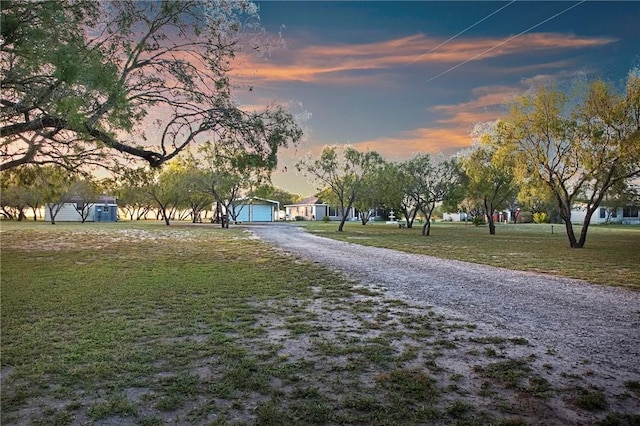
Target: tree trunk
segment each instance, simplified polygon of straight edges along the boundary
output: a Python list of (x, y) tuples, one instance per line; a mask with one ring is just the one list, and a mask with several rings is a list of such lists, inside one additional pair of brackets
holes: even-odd
[(492, 203), (489, 203), (487, 199), (485, 198), (484, 202), (486, 215), (487, 215), (487, 219), (489, 227), (489, 231), (490, 235), (495, 235), (496, 231), (494, 219), (493, 220), (494, 207)]
[[(565, 227), (571, 248), (582, 248), (584, 242), (583, 240), (581, 246), (576, 239), (575, 235), (571, 221), (571, 209), (570, 204), (559, 203), (559, 212), (560, 216), (565, 224)], [(588, 224), (591, 218), (587, 215), (585, 218), (585, 222)], [(583, 225), (583, 231), (585, 231), (584, 237), (586, 238), (586, 231)]]
[(579, 248), (576, 239), (575, 234), (573, 230), (573, 227), (570, 220), (563, 218), (565, 225), (566, 230), (570, 245), (571, 248)]
[(169, 226), (170, 226), (170, 218), (166, 211), (166, 207), (162, 207), (159, 209), (160, 215), (164, 220), (166, 225)]
[(422, 236), (429, 236), (430, 230), (430, 222), (429, 220), (425, 220), (425, 222), (423, 226), (422, 227), (421, 232)]
[(489, 216), (488, 214), (488, 219), (489, 231), (490, 235), (495, 235), (496, 233), (496, 228), (492, 213)]
[(346, 221), (347, 216), (353, 204), (353, 198), (351, 198), (348, 203), (348, 204), (345, 210), (344, 205), (341, 205), (342, 213), (342, 218), (338, 228), (338, 232), (342, 232), (343, 230), (344, 225)]

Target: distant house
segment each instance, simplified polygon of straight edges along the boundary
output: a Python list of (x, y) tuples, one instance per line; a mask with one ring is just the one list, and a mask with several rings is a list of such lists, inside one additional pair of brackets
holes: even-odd
[[(86, 217), (85, 222), (116, 222), (118, 219), (117, 208), (118, 208), (115, 197), (102, 196), (98, 200), (87, 203), (80, 201), (71, 201), (63, 204), (58, 212), (55, 216), (55, 222), (82, 222), (82, 216), (83, 210)], [(48, 204), (45, 209), (45, 221), (51, 221), (51, 214)]]
[(467, 213), (462, 212), (459, 212), (455, 213), (443, 213), (443, 221), (454, 222), (461, 222), (467, 220), (467, 216), (468, 217)]
[[(625, 224), (640, 225), (640, 206), (628, 206), (616, 208), (609, 208), (605, 206), (601, 206), (592, 214), (590, 223), (594, 224), (615, 223)], [(586, 216), (586, 209), (577, 207), (571, 211), (571, 223), (583, 223)]]
[[(342, 220), (342, 213), (339, 207), (326, 204), (319, 198), (314, 196), (310, 196), (297, 203), (289, 205), (285, 205), (285, 210), (286, 218), (290, 220), (307, 220), (314, 221), (322, 220), (327, 217), (331, 220)], [(347, 220), (357, 217), (355, 209), (351, 208), (347, 214)]]
[[(279, 205), (278, 201), (271, 200), (255, 197), (246, 197), (238, 199), (234, 202), (232, 207), (236, 213), (236, 222), (273, 222), (278, 220)], [(229, 211), (229, 221), (233, 221), (231, 213)]]

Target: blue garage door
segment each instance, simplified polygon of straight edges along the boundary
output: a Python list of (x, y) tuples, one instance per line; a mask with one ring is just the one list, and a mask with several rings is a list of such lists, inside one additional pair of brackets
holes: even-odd
[(268, 222), (273, 221), (273, 215), (272, 217), (273, 210), (271, 205), (255, 205), (254, 203), (252, 213), (252, 221), (257, 222)]
[(236, 207), (236, 213), (239, 209), (240, 211), (238, 215), (237, 220), (237, 221), (242, 222), (248, 222), (249, 220), (249, 205), (239, 205), (237, 206)]

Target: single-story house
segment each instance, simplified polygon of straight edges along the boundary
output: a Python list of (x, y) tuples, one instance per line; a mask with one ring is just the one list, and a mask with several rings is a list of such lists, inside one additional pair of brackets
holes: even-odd
[[(317, 221), (322, 220), (327, 217), (331, 220), (342, 220), (342, 215), (339, 207), (329, 205), (325, 203), (319, 198), (314, 196), (310, 196), (297, 203), (289, 205), (285, 205), (285, 214), (287, 219), (292, 220), (315, 220)], [(357, 217), (355, 208), (351, 208), (347, 215), (347, 220)]]
[[(515, 222), (520, 223), (524, 223), (531, 222), (531, 215), (529, 212), (525, 212), (518, 208), (514, 209), (508, 209), (495, 211), (493, 215), (493, 219), (495, 223), (511, 223)], [(458, 212), (454, 213), (446, 212), (442, 214), (443, 221), (454, 222), (472, 221), (473, 215), (463, 212)], [(486, 216), (482, 216), (487, 220)]]
[[(237, 216), (236, 219), (237, 222), (273, 222), (278, 220), (279, 202), (277, 201), (256, 197), (244, 197), (238, 199), (233, 203), (233, 207)], [(229, 220), (233, 221), (231, 213), (229, 213)]]
[[(640, 225), (640, 206), (629, 206), (614, 208), (609, 208), (605, 206), (601, 206), (592, 214), (590, 223), (595, 224), (615, 223)], [(581, 223), (584, 221), (586, 214), (586, 209), (577, 207), (571, 211), (571, 223)]]
[[(71, 201), (63, 204), (58, 212), (55, 216), (55, 222), (82, 222), (82, 210), (87, 215), (85, 221), (90, 222), (115, 222), (118, 220), (117, 203), (115, 197), (101, 196), (98, 200), (87, 203), (80, 201)], [(45, 208), (45, 221), (51, 221), (51, 213), (48, 204)]]
[(447, 212), (443, 213), (443, 221), (454, 222), (462, 222), (468, 219), (468, 217), (467, 213), (462, 212), (450, 213)]

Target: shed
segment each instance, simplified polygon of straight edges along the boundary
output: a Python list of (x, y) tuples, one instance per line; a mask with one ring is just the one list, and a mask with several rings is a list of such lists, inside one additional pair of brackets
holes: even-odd
[(238, 214), (237, 219), (238, 222), (274, 222), (277, 218), (277, 214), (279, 210), (279, 202), (272, 200), (256, 197), (245, 197), (237, 200), (234, 204), (236, 213)]
[[(88, 207), (86, 222), (117, 222), (117, 209), (118, 208), (115, 197), (109, 197), (103, 196), (96, 200), (88, 203)], [(83, 201), (75, 201), (71, 201), (63, 204), (60, 210), (55, 217), (55, 222), (82, 222), (82, 217), (80, 212), (84, 206)], [(45, 221), (51, 221), (50, 211), (47, 205), (45, 209)]]

